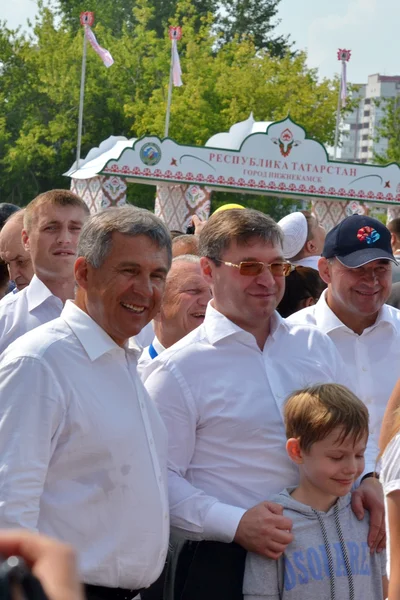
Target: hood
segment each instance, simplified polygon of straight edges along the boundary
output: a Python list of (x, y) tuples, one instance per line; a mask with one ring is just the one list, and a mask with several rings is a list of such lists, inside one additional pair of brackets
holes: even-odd
[(297, 488), (291, 487), (284, 490), (274, 497), (272, 501), (282, 505), (285, 508), (298, 513), (312, 520), (318, 520), (317, 512), (326, 517), (334, 514), (335, 506), (337, 506), (339, 513), (347, 508), (351, 502), (351, 493), (339, 498), (336, 504), (331, 507), (326, 513), (322, 511), (316, 511), (310, 506), (303, 504), (292, 498), (291, 493)]

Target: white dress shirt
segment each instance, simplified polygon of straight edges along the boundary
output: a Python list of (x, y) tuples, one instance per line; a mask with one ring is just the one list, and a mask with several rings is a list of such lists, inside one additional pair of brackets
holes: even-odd
[(322, 256), (316, 255), (315, 256), (311, 256), (302, 258), (296, 261), (288, 261), (292, 264), (296, 266), (301, 266), (305, 267), (312, 268), (318, 271), (318, 263), (321, 257)]
[(379, 312), (375, 324), (365, 330), (359, 335), (342, 323), (329, 307), (326, 302), (326, 289), (316, 304), (293, 314), (286, 321), (290, 323), (299, 323), (305, 325), (313, 325), (328, 335), (337, 348), (346, 366), (354, 391), (366, 405), (370, 414), (370, 431), (378, 440), (384, 412), (389, 398), (400, 375), (400, 311), (385, 304)]
[(151, 344), (154, 338), (154, 331), (153, 322), (151, 321), (133, 338), (135, 341), (136, 345), (143, 349)]
[[(150, 354), (150, 346), (143, 349), (138, 362), (138, 372), (141, 373), (147, 365), (147, 364), (153, 360), (153, 358)], [(166, 349), (161, 343), (156, 336), (155, 336), (151, 344), (158, 355)]]
[(63, 306), (63, 302), (58, 297), (54, 296), (41, 280), (34, 275), (29, 285), (25, 288), (16, 294), (7, 294), (0, 302), (0, 353), (4, 351), (7, 346), (24, 334), (29, 331), (60, 316)]
[(313, 327), (288, 325), (276, 312), (272, 319), (272, 327), (263, 350), (259, 349), (254, 336), (240, 328), (208, 304), (203, 324), (149, 363), (142, 374), (148, 392), (156, 402), (167, 427), (169, 439), (169, 492), (171, 524), (184, 532), (185, 537), (231, 542), (244, 511), (288, 487), (298, 484), (298, 470), (288, 457), (285, 449), (286, 441), (283, 420), (283, 406), (288, 395), (297, 389), (318, 383), (331, 382), (348, 383), (340, 357), (330, 339)]
[(0, 527), (22, 527), (37, 530), (72, 544), (78, 551), (83, 582), (91, 584), (136, 589), (148, 586), (157, 578), (163, 567), (168, 546), (169, 526), (166, 459), (167, 443), (166, 431), (158, 412), (145, 390), (137, 374), (137, 351), (119, 346), (85, 313), (68, 300), (60, 318), (27, 333), (4, 352), (0, 360)]

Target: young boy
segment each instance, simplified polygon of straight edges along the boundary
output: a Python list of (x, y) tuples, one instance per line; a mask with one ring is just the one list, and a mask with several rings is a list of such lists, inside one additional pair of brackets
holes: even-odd
[(351, 490), (364, 468), (364, 454), (368, 437), (368, 411), (364, 404), (345, 387), (334, 384), (324, 384), (297, 392), (290, 397), (285, 406), (285, 419), (288, 456), (299, 466), (300, 480), (298, 487), (286, 489), (272, 500), (284, 506), (284, 516), (292, 518), (294, 539), (280, 559), (275, 561), (250, 552), (247, 557), (243, 591), (245, 600), (348, 600), (383, 600), (388, 592), (385, 574), (385, 552), (370, 554), (367, 542), (369, 523), (369, 515), (360, 522), (351, 510)]

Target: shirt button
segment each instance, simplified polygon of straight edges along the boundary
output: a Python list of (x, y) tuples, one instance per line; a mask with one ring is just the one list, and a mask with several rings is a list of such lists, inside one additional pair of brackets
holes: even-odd
[(161, 484), (162, 481), (162, 477), (163, 476), (159, 475), (158, 480)]
[(167, 520), (168, 518), (168, 514), (164, 514), (164, 519)]
[(365, 372), (368, 370), (366, 367), (362, 367), (362, 371)]
[(153, 439), (151, 437), (149, 441), (150, 445), (153, 445), (154, 443)]
[(143, 410), (145, 407), (143, 402), (141, 402), (140, 405)]

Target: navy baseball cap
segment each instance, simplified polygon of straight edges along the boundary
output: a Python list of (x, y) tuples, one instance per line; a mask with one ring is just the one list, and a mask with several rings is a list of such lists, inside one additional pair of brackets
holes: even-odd
[(382, 259), (391, 261), (397, 264), (392, 252), (390, 231), (378, 220), (367, 216), (357, 215), (351, 215), (343, 220), (330, 231), (326, 236), (324, 247), (322, 254), (323, 257), (330, 258), (336, 257), (343, 265), (349, 268), (356, 268), (364, 265), (372, 261)]

